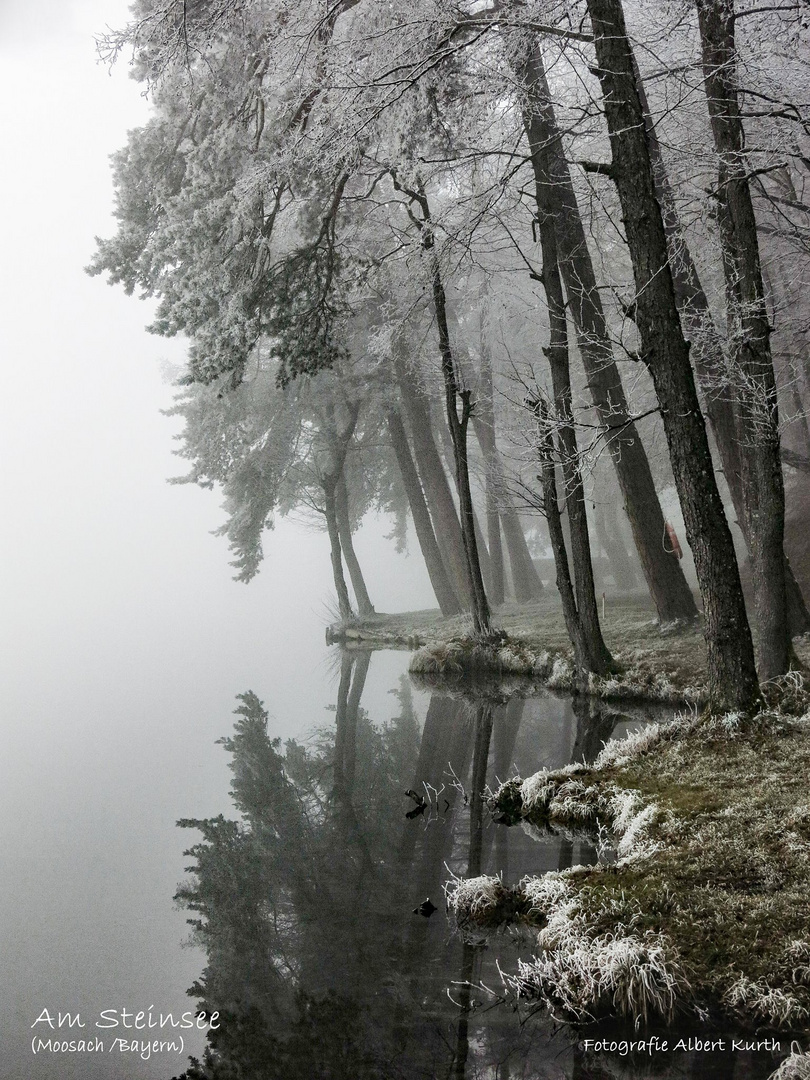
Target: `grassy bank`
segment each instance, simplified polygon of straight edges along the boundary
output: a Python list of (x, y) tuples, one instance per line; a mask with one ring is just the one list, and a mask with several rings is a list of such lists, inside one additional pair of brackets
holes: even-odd
[(642, 1019), (671, 1019), (680, 1011), (780, 1029), (805, 1029), (810, 1018), (810, 720), (805, 692), (789, 688), (780, 706), (746, 721), (733, 715), (718, 718), (691, 716), (662, 727), (654, 726), (622, 742), (608, 744), (594, 767), (574, 766), (505, 784), (491, 800), (496, 818), (566, 833), (585, 833), (616, 845), (616, 864), (554, 872), (509, 888), (493, 877), (460, 882), (451, 893), (451, 906), (460, 924), (487, 930), (509, 921), (539, 928), (535, 956), (510, 976), (514, 988), (551, 1006), (557, 1014), (579, 1020), (608, 1011)]
[[(420, 675), (442, 679), (462, 675), (511, 675), (528, 677), (562, 692), (578, 689), (573, 663), (573, 654), (556, 591), (549, 589), (543, 599), (526, 604), (507, 604), (494, 611), (493, 622), (505, 635), (496, 647), (480, 648), (472, 638), (470, 621), (465, 615), (444, 619), (437, 610), (376, 616), (349, 626), (329, 628), (326, 639), (355, 648), (406, 648), (416, 651), (410, 669)], [(590, 679), (589, 692), (608, 699), (635, 699), (694, 705), (703, 705), (707, 696), (707, 674), (705, 645), (700, 624), (664, 631), (659, 628), (648, 595), (637, 594), (606, 598), (602, 623), (604, 638), (619, 668), (609, 679)], [(810, 641), (796, 641), (797, 653), (804, 664), (810, 667)]]

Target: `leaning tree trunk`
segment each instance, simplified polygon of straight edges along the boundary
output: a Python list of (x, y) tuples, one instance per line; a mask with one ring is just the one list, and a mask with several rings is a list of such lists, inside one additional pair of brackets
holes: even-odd
[[(480, 392), (477, 411), (473, 414), (473, 427), (483, 454), (486, 468), (488, 511), (491, 491), (493, 500), (491, 534), (501, 538), (496, 523), (502, 528), (509, 558), (515, 597), (519, 601), (529, 601), (542, 595), (543, 584), (534, 566), (518, 516), (511, 507), (500, 505), (503, 474), (499, 452), (497, 446), (491, 361), (488, 350), (482, 340), (482, 358), (479, 382)], [(493, 567), (493, 587), (495, 584), (495, 556), (490, 545), (490, 556)], [(503, 573), (502, 554), (500, 568)]]
[(758, 687), (753, 647), (731, 535), (716, 484), (707, 437), (676, 302), (661, 211), (655, 195), (653, 172), (623, 13), (620, 0), (586, 0), (594, 32), (597, 65), (613, 158), (612, 172), (620, 198), (635, 280), (637, 321), (643, 357), (652, 376), (661, 411), (675, 479), (703, 600), (711, 698), (715, 708), (748, 709), (758, 697)]
[(337, 594), (340, 618), (344, 622), (350, 621), (354, 615), (344, 574), (339, 531), (336, 494), (337, 478), (329, 477), (323, 479), (323, 487), (325, 508), (324, 509), (330, 545), (331, 562), (334, 582)]
[(436, 538), (425, 498), (411, 454), (405, 429), (400, 416), (395, 410), (388, 408), (386, 412), (386, 421), (390, 438), (409, 503), (416, 533), (434, 592), (442, 614), (446, 616), (458, 614), (462, 609), (449, 578)]
[(743, 496), (751, 555), (758, 628), (759, 675), (764, 681), (787, 673), (793, 655), (788, 628), (784, 562), (784, 490), (780, 456), (777, 392), (770, 347), (770, 329), (760, 264), (757, 228), (749, 186), (747, 158), (736, 84), (736, 60), (733, 0), (697, 0), (704, 78), (714, 142), (719, 159), (716, 193), (726, 288), (732, 370), (740, 375), (737, 399)]
[[(665, 522), (645, 450), (630, 415), (621, 379), (616, 365), (585, 232), (550, 98), (539, 43), (533, 38), (524, 65), (522, 81), (527, 103), (525, 130), (535, 170), (537, 209), (541, 218), (550, 213), (554, 218), (560, 267), (589, 388), (619, 482), (645, 578), (661, 623), (694, 618), (697, 612), (694, 599), (678, 560), (664, 549)], [(550, 176), (544, 176), (536, 167), (542, 158), (548, 159)]]
[[(491, 597), (492, 572), (490, 555), (477, 510), (473, 502), (473, 519), (481, 571), (487, 597)], [(448, 425), (440, 421), (436, 426), (444, 455), (445, 462), (450, 475), (456, 474), (455, 455), (453, 440)], [(466, 381), (465, 373), (462, 368), (461, 377)], [(430, 410), (431, 422), (433, 422), (433, 410)], [(471, 417), (474, 425), (474, 411)]]
[[(724, 378), (725, 362), (723, 345), (716, 330), (707, 297), (683, 231), (662, 153), (642, 81), (636, 66), (640, 101), (643, 109), (658, 199), (661, 205), (670, 258), (676, 297), (687, 334), (691, 340), (691, 356), (699, 383), (703, 389), (706, 408), (739, 526), (750, 554), (752, 549), (750, 537), (751, 524), (744, 497), (741, 470), (741, 435), (735, 410), (735, 393)], [(791, 637), (810, 631), (810, 613), (786, 555), (783, 556), (789, 633)]]
[[(587, 516), (576, 434), (573, 423), (568, 341), (565, 303), (559, 265), (554, 219), (550, 213), (539, 213), (538, 228), (542, 257), (542, 283), (545, 294), (550, 327), (549, 347), (545, 350), (551, 371), (561, 464), (569, 528), (576, 600), (576, 614), (583, 653), (581, 660), (585, 670), (603, 675), (614, 663), (602, 637), (596, 600)], [(537, 148), (532, 154), (533, 169), (538, 183), (549, 184), (550, 174), (548, 156), (544, 149)], [(524, 105), (526, 130), (532, 129), (531, 101), (537, 95), (530, 95)], [(518, 65), (519, 73), (527, 82), (532, 75), (525, 62)], [(544, 199), (541, 192), (537, 198), (538, 208)]]
[(444, 562), (452, 579), (455, 592), (465, 606), (469, 604), (469, 592), (463, 543), (457, 514), (451, 491), (433, 435), (429, 409), (422, 392), (414, 383), (413, 373), (406, 370), (404, 362), (396, 360), (397, 377), (410, 424), (417, 467)]
[(547, 523), (556, 572), (556, 582), (561, 601), (567, 631), (574, 648), (576, 666), (579, 671), (584, 672), (591, 670), (589, 652), (578, 613), (565, 542), (557, 494), (556, 481), (555, 450), (553, 436), (553, 423), (550, 419), (546, 402), (535, 402), (534, 410), (538, 426), (538, 454), (540, 462), (540, 479), (543, 498), (543, 507)]
[(492, 372), (491, 361), (487, 344), (483, 314), (486, 296), (480, 294), (479, 333), (481, 360), (479, 375), (479, 399), (478, 406), (480, 417), (473, 416), (473, 426), (484, 457), (486, 514), (488, 547), (490, 559), (490, 600), (495, 605), (503, 604), (505, 597), (505, 569), (500, 517), (500, 500), (501, 493), (496, 458), (495, 441)]
[(433, 304), (439, 336), (439, 355), (444, 386), (446, 414), (453, 444), (457, 488), (459, 497), (460, 519), (471, 602), (471, 613), (475, 635), (486, 638), (492, 634), (490, 609), (484, 586), (475, 531), (475, 514), (470, 485), (468, 457), (467, 434), (472, 410), (471, 391), (459, 385), (457, 368), (451, 347), (447, 315), (447, 302), (438, 258), (435, 251), (429, 203), (423, 186), (419, 183), (417, 190), (406, 190), (395, 180), (395, 187), (407, 193), (412, 202), (418, 205), (422, 218), (420, 225), (423, 249), (431, 255), (431, 284)]
[(348, 568), (360, 616), (365, 617), (375, 614), (356, 553), (353, 544), (348, 502), (348, 493), (344, 474), (342, 473), (338, 481), (336, 492), (336, 507), (339, 539), (345, 561)]
[[(476, 635), (485, 637), (491, 635), (490, 610), (483, 581), (475, 532), (475, 516), (470, 485), (467, 450), (467, 433), (472, 407), (470, 390), (459, 387), (450, 341), (446, 313), (446, 297), (441, 277), (438, 259), (434, 256), (432, 279), (433, 299), (439, 334), (439, 347), (445, 390), (446, 411), (454, 450), (462, 535), (467, 565), (468, 581), (472, 602), (473, 629)], [(426, 198), (422, 195), (426, 222), (428, 218)]]
[(614, 578), (617, 589), (624, 592), (630, 591), (636, 587), (637, 580), (630, 556), (620, 535), (617, 536), (617, 524), (614, 511), (612, 511), (613, 521), (608, 523), (605, 505), (601, 504), (597, 509), (595, 517), (595, 529), (598, 540), (603, 549)]

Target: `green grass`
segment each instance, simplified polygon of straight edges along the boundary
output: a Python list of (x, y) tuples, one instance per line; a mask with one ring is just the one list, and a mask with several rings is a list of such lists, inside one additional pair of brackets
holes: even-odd
[[(541, 900), (523, 920), (541, 927), (538, 961), (524, 966), (514, 984), (578, 1018), (605, 1009), (605, 985), (611, 986), (610, 1006), (627, 1015), (644, 1007), (644, 998), (622, 999), (622, 990), (600, 976), (614, 962), (617, 945), (624, 945), (644, 971), (644, 957), (655, 951), (649, 1006), (710, 1014), (747, 1025), (796, 1030), (808, 1026), (810, 1011), (810, 711), (796, 717), (772, 710), (748, 720), (704, 716), (678, 722), (624, 748), (614, 743), (591, 768), (568, 769), (506, 784), (492, 800), (495, 811), (546, 828), (580, 827), (587, 817), (617, 831), (619, 865), (574, 870), (523, 881), (509, 900), (511, 911), (524, 912), (532, 890), (554, 897), (555, 880), (560, 890), (553, 903)], [(671, 980), (669, 996), (659, 993), (665, 976)]]

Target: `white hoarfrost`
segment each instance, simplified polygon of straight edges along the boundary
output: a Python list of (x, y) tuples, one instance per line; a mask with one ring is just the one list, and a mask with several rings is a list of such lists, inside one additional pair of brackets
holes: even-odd
[(795, 1041), (791, 1046), (791, 1052), (771, 1075), (768, 1080), (810, 1080), (810, 1055), (802, 1051), (801, 1046)]
[(613, 933), (591, 936), (588, 932), (588, 919), (579, 909), (577, 897), (570, 885), (572, 870), (522, 882), (521, 887), (537, 915), (547, 918), (547, 925), (537, 936), (538, 955), (529, 962), (519, 961), (517, 976), (506, 976), (507, 985), (520, 994), (544, 999), (552, 1007), (561, 1008), (568, 1016), (582, 1021), (607, 1008), (633, 1018), (637, 1026), (653, 1017), (672, 1019), (678, 998), (688, 986), (672, 947), (662, 933), (636, 933), (628, 926), (619, 926)]
[(729, 1005), (746, 1010), (775, 1026), (796, 1026), (808, 1018), (808, 1010), (789, 992), (769, 986), (763, 979), (754, 981), (743, 975), (734, 982), (724, 996)]
[(460, 925), (469, 922), (476, 923), (487, 923), (492, 917), (505, 897), (506, 891), (500, 878), (493, 876), (480, 876), (467, 879), (455, 879), (447, 885), (446, 895), (448, 906)]

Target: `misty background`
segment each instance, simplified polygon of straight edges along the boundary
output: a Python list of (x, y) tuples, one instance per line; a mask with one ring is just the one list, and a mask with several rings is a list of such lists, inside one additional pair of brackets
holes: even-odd
[[(252, 688), (268, 705), (273, 736), (328, 722), (336, 678), (323, 645), (332, 588), (326, 537), (301, 523), (281, 521), (267, 539), (265, 564), (249, 587), (233, 581), (226, 540), (209, 535), (223, 520), (216, 493), (165, 482), (187, 468), (171, 454), (180, 421), (161, 416), (174, 397), (164, 369), (183, 362), (184, 345), (145, 334), (152, 308), (84, 274), (95, 236), (111, 233), (112, 188), (108, 157), (146, 117), (148, 106), (123, 64), (111, 72), (96, 61), (93, 34), (126, 21), (127, 5), (117, 0), (0, 0), (3, 233), (0, 292), (2, 359), (2, 650), (2, 833), (0, 1074), (5, 1077), (93, 1076), (109, 1062), (31, 1057), (30, 1025), (44, 1007), (95, 1014), (101, 1008), (193, 1009), (184, 991), (200, 973), (202, 953), (181, 949), (187, 915), (171, 905), (190, 839), (173, 826), (178, 817), (227, 812), (229, 773), (216, 739), (229, 732), (236, 693)], [(379, 611), (434, 605), (419, 555), (398, 556), (373, 523), (357, 535), (358, 551)], [(373, 665), (363, 703), (383, 720), (396, 708), (388, 692), (407, 663), (406, 655), (381, 654)], [(165, 1058), (127, 1066), (128, 1075), (168, 1076)]]

